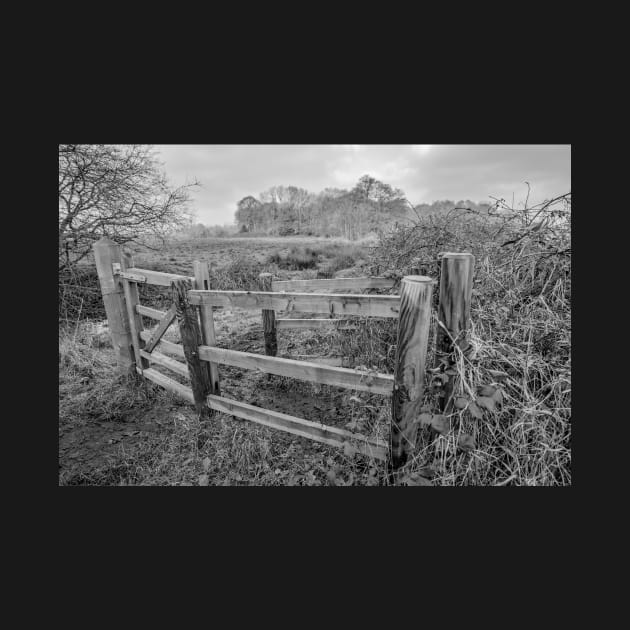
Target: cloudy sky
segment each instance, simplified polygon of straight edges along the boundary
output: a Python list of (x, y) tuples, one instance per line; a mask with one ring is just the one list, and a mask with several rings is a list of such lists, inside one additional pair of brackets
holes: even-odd
[(237, 201), (248, 195), (256, 196), (273, 185), (298, 186), (317, 193), (327, 187), (350, 189), (362, 175), (368, 174), (404, 191), (411, 202), (415, 204), (445, 199), (454, 200), (491, 201), (490, 196), (503, 197), (510, 203), (524, 201), (527, 194), (527, 181), (531, 187), (529, 205), (571, 191), (571, 145), (157, 145), (158, 154), (173, 185), (181, 185), (196, 178), (202, 186), (194, 192), (192, 205), (198, 222), (210, 225), (232, 223)]

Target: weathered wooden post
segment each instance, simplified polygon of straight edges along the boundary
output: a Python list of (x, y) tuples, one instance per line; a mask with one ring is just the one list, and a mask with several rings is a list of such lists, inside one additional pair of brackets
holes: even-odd
[[(150, 367), (149, 361), (140, 355), (140, 350), (145, 347), (145, 342), (140, 338), (140, 333), (143, 329), (142, 319), (136, 308), (140, 301), (137, 283), (126, 279), (122, 280), (127, 313), (132, 341), (136, 366), (145, 369)], [(130, 253), (122, 253), (121, 260), (121, 271), (125, 271), (134, 266), (133, 259)]]
[[(436, 335), (436, 360), (438, 364), (445, 361), (447, 365), (452, 365), (454, 361), (453, 352), (453, 342), (465, 353), (469, 348), (469, 343), (467, 337), (470, 319), (470, 310), (475, 257), (469, 253), (442, 253), (440, 281), (438, 315), (438, 325)], [(453, 390), (453, 379), (449, 378), (444, 384), (444, 395), (440, 400), (440, 407), (443, 412), (448, 412), (452, 404)]]
[(394, 374), (394, 387), (392, 399), (392, 423), (390, 435), (390, 471), (396, 470), (406, 463), (409, 454), (414, 450), (418, 427), (417, 419), (420, 413), (424, 389), (425, 368), (429, 330), (431, 319), (431, 304), (433, 280), (429, 277), (413, 275), (404, 277), (401, 282), (401, 297), (398, 324), (396, 359)]
[[(273, 356), (277, 356), (277, 338), (275, 316), (275, 311), (268, 309), (262, 309), (262, 319), (265, 343), (265, 351), (266, 355)], [(259, 276), (259, 286), (261, 291), (268, 292), (272, 291), (272, 273), (261, 273)]]
[(188, 368), (195, 405), (200, 417), (206, 417), (210, 414), (207, 404), (207, 397), (211, 392), (211, 386), (208, 371), (199, 357), (198, 347), (203, 344), (195, 307), (189, 304), (187, 294), (192, 282), (185, 280), (174, 280), (171, 285), (172, 295), (176, 310), (185, 357)]
[(112, 343), (117, 355), (118, 366), (119, 370), (126, 373), (130, 372), (135, 373), (135, 357), (133, 347), (133, 340), (124, 297), (124, 290), (120, 278), (114, 276), (112, 265), (115, 263), (122, 264), (122, 255), (120, 246), (109, 238), (103, 237), (93, 244), (96, 267), (104, 303)]
[[(216, 339), (213, 316), (213, 306), (199, 305), (199, 315), (201, 326), (201, 333), (203, 344), (209, 346), (216, 346)], [(198, 290), (211, 290), (210, 277), (208, 264), (201, 261), (194, 261), (193, 264), (195, 281), (194, 288)], [(218, 364), (203, 361), (207, 369), (211, 387), (211, 393), (215, 395), (220, 395)]]

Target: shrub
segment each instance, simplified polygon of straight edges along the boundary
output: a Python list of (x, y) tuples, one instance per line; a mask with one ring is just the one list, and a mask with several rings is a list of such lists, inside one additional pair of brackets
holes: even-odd
[(267, 257), (267, 264), (276, 264), (280, 269), (291, 270), (300, 270), (316, 268), (320, 258), (319, 252), (309, 247), (301, 247), (293, 246), (287, 255), (282, 255), (277, 251)]

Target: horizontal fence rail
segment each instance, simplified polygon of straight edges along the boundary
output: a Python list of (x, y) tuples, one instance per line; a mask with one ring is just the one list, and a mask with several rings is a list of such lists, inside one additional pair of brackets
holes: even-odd
[(348, 441), (360, 452), (373, 458), (383, 460), (387, 459), (388, 446), (385, 442), (369, 439), (364, 436), (330, 426), (309, 421), (278, 412), (259, 408), (245, 403), (211, 395), (208, 398), (208, 405), (211, 409), (291, 433), (333, 446), (343, 448)]
[(394, 279), (382, 277), (359, 277), (355, 278), (345, 278), (298, 280), (272, 281), (271, 286), (272, 291), (306, 291), (311, 290), (325, 292), (346, 291), (372, 289), (384, 289), (391, 288), (396, 284)]
[(279, 318), (275, 320), (277, 330), (288, 329), (305, 329), (316, 328), (346, 330), (356, 330), (357, 326), (352, 320), (335, 318), (318, 318), (302, 319)]
[[(158, 345), (162, 350), (163, 352), (167, 353), (172, 354), (183, 359), (185, 358), (183, 346), (179, 344), (166, 340), (163, 338), (159, 341)], [(148, 331), (140, 331), (140, 338), (145, 341), (149, 341), (153, 335)]]
[(211, 291), (189, 290), (188, 295), (190, 303), (197, 306), (234, 307), (292, 312), (293, 311), (319, 313), (327, 313), (331, 315), (354, 315), (375, 317), (394, 318), (398, 317), (400, 302), (400, 296), (361, 295), (343, 294), (285, 293), (237, 291)]
[(155, 271), (132, 267), (119, 273), (120, 277), (137, 283), (144, 283), (170, 287), (173, 281), (180, 280), (194, 282), (194, 277)]
[(163, 311), (138, 304), (136, 308), (137, 313), (153, 319), (160, 320), (166, 315), (166, 311)]
[(325, 365), (311, 362), (263, 355), (201, 345), (198, 350), (200, 359), (239, 368), (258, 370), (267, 373), (334, 386), (381, 394), (388, 396), (392, 395), (394, 380), (393, 375), (357, 371), (352, 369)]
[(181, 384), (174, 380), (151, 368), (146, 368), (143, 370), (138, 367), (136, 369), (139, 374), (167, 390), (183, 398), (187, 401), (194, 404), (194, 396), (191, 388)]
[(140, 355), (151, 363), (157, 364), (170, 370), (186, 378), (189, 378), (188, 368), (185, 364), (180, 362), (157, 351), (147, 352), (143, 350), (140, 350)]

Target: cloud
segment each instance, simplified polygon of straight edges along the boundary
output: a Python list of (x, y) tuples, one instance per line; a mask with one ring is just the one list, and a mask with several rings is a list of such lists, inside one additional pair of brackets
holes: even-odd
[(316, 193), (327, 187), (351, 188), (363, 174), (369, 174), (403, 190), (412, 203), (432, 202), (439, 199), (489, 201), (490, 196), (504, 197), (510, 202), (514, 192), (516, 201), (525, 199), (528, 180), (532, 187), (530, 203), (568, 192), (571, 186), (571, 145), (158, 145), (157, 149), (173, 185), (181, 185), (195, 178), (203, 185), (193, 193), (193, 205), (198, 221), (208, 224), (232, 223), (237, 201), (248, 195), (256, 196), (273, 185), (296, 185)]

